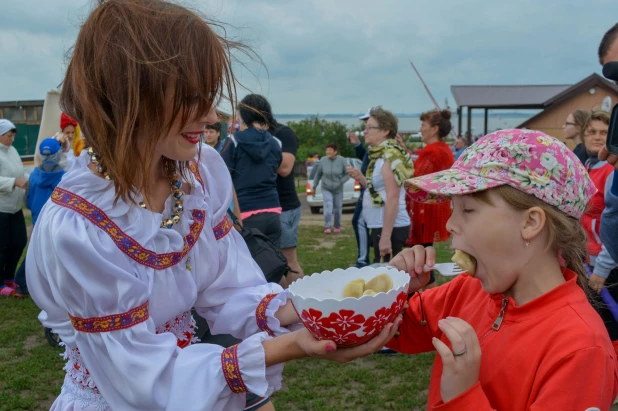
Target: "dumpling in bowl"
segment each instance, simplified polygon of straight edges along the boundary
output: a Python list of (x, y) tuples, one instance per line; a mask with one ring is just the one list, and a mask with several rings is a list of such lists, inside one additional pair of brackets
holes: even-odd
[(373, 296), (377, 294), (374, 290), (370, 289), (366, 289), (362, 295), (363, 296), (368, 296), (366, 295)]
[(454, 262), (464, 271), (470, 276), (474, 276), (476, 269), (477, 264), (475, 258), (464, 252), (460, 250), (456, 250), (455, 254), (453, 255), (452, 260)]
[(388, 274), (380, 274), (369, 281), (366, 285), (365, 290), (369, 289), (375, 291), (375, 293), (383, 292), (387, 292), (393, 288), (393, 282), (391, 278)]
[(345, 286), (344, 291), (344, 298), (350, 297), (359, 298), (362, 296), (365, 290), (365, 280), (361, 278), (361, 279), (354, 280), (350, 282)]

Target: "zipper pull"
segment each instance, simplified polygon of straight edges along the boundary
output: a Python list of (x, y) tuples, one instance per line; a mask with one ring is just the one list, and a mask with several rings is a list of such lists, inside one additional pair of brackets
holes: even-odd
[(492, 326), (492, 330), (497, 331), (500, 329), (505, 313), (508, 303), (508, 297), (504, 297), (502, 300), (502, 304), (501, 309), (498, 316), (494, 322)]

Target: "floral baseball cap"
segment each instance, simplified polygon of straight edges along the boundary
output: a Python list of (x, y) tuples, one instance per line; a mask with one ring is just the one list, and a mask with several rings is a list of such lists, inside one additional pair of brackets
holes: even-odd
[(590, 199), (597, 191), (584, 166), (568, 147), (560, 141), (539, 131), (520, 129), (505, 129), (486, 135), (466, 149), (450, 169), (407, 180), (405, 184), (408, 194), (413, 200), (425, 203), (435, 203), (449, 200), (449, 196), (471, 194), (504, 185), (508, 185), (543, 201), (578, 219), (582, 216)]

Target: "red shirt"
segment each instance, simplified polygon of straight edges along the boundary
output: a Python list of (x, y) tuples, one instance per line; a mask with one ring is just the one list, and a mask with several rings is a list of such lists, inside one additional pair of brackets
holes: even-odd
[(598, 190), (596, 194), (590, 199), (588, 206), (580, 221), (588, 237), (587, 250), (589, 256), (598, 256), (601, 250), (602, 246), (600, 235), (600, 227), (601, 215), (605, 207), (605, 187), (608, 176), (613, 173), (614, 167), (604, 161), (592, 167), (588, 165), (586, 167), (590, 177)]
[[(469, 323), (475, 330), (480, 342), (482, 353), (479, 382), (464, 393), (444, 404), (440, 394), (440, 382), (443, 366), (440, 355), (436, 356), (430, 382), (428, 404), (428, 410), (472, 410), (476, 411), (495, 410), (531, 410), (538, 411), (561, 410), (584, 410), (594, 407), (608, 411), (618, 392), (618, 373), (616, 367), (616, 355), (602, 321), (576, 283), (576, 273), (566, 269), (564, 273), (566, 282), (532, 301), (519, 307), (509, 298), (500, 328), (496, 332), (491, 328), (499, 314), (504, 296), (487, 294), (481, 287), (479, 281), (464, 274), (441, 286), (422, 293), (422, 311), (418, 293), (411, 298), (400, 331), (400, 336), (391, 340), (387, 346), (403, 353), (415, 353), (435, 351), (431, 341), (433, 335), (450, 346), (448, 340), (437, 326), (437, 321), (448, 316), (458, 317)], [(421, 325), (422, 312), (427, 322), (425, 327)]]
[[(423, 244), (444, 241), (448, 239), (450, 234), (446, 229), (446, 224), (452, 213), (450, 202), (435, 204), (424, 204), (408, 199), (406, 201), (408, 214), (411, 216), (412, 223), (408, 240), (405, 245), (411, 246), (417, 244)], [(415, 169), (414, 176), (416, 177), (425, 175), (448, 169), (452, 166), (455, 160), (451, 149), (445, 142), (437, 142), (428, 145), (421, 151), (418, 158), (415, 163)]]

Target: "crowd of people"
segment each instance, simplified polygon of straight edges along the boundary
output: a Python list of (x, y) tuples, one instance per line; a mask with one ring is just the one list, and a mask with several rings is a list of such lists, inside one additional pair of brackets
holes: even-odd
[[(273, 410), (269, 396), (280, 387), (283, 363), (305, 357), (345, 362), (374, 353), (386, 346), (404, 354), (437, 351), (429, 389), (428, 408), (489, 410), (608, 409), (618, 394), (618, 313), (616, 306), (618, 273), (618, 156), (607, 152), (609, 114), (587, 108), (570, 113), (564, 123), (564, 139), (573, 141), (575, 152), (557, 139), (537, 131), (507, 129), (488, 134), (470, 146), (458, 139), (453, 150), (445, 141), (451, 130), (449, 110), (432, 110), (420, 115), (423, 147), (415, 160), (398, 133), (398, 122), (393, 113), (377, 105), (364, 116), (364, 143), (353, 133), (348, 136), (363, 164), (359, 170), (343, 161), (333, 143), (319, 162), (316, 181), (325, 193), (325, 234), (341, 229), (341, 186), (351, 177), (363, 187), (352, 221), (358, 242), (357, 266), (369, 265), (371, 243), (374, 263), (387, 263), (411, 275), (405, 310), (368, 343), (345, 349), (328, 340), (318, 341), (303, 326), (284, 288), (304, 275), (296, 254), (301, 207), (292, 175), (299, 139), (289, 127), (278, 123), (266, 98), (251, 93), (239, 101), (229, 138), (223, 139), (214, 106), (234, 84), (229, 48), (238, 45), (221, 38), (205, 19), (182, 6), (159, 0), (110, 0), (97, 5), (80, 29), (63, 84), (61, 103), (64, 112), (58, 134), (39, 143), (40, 166), (29, 176), (12, 144), (17, 130), (10, 121), (0, 119), (0, 296), (30, 296), (41, 309), (39, 320), (57, 333), (64, 343), (67, 375), (52, 410), (148, 409)], [(240, 233), (234, 227), (234, 221), (263, 233), (270, 244), (286, 257), (290, 270), (280, 278), (266, 278)], [(476, 260), (476, 269), (438, 287), (431, 269), (437, 260), (433, 243), (447, 240)], [(600, 62), (618, 61), (618, 24), (604, 36), (599, 51)], [(16, 267), (27, 241), (23, 203), (32, 211), (34, 228), (23, 269)], [(96, 38), (110, 39), (118, 48), (101, 48)], [(86, 151), (76, 145), (78, 130), (84, 130)]]

